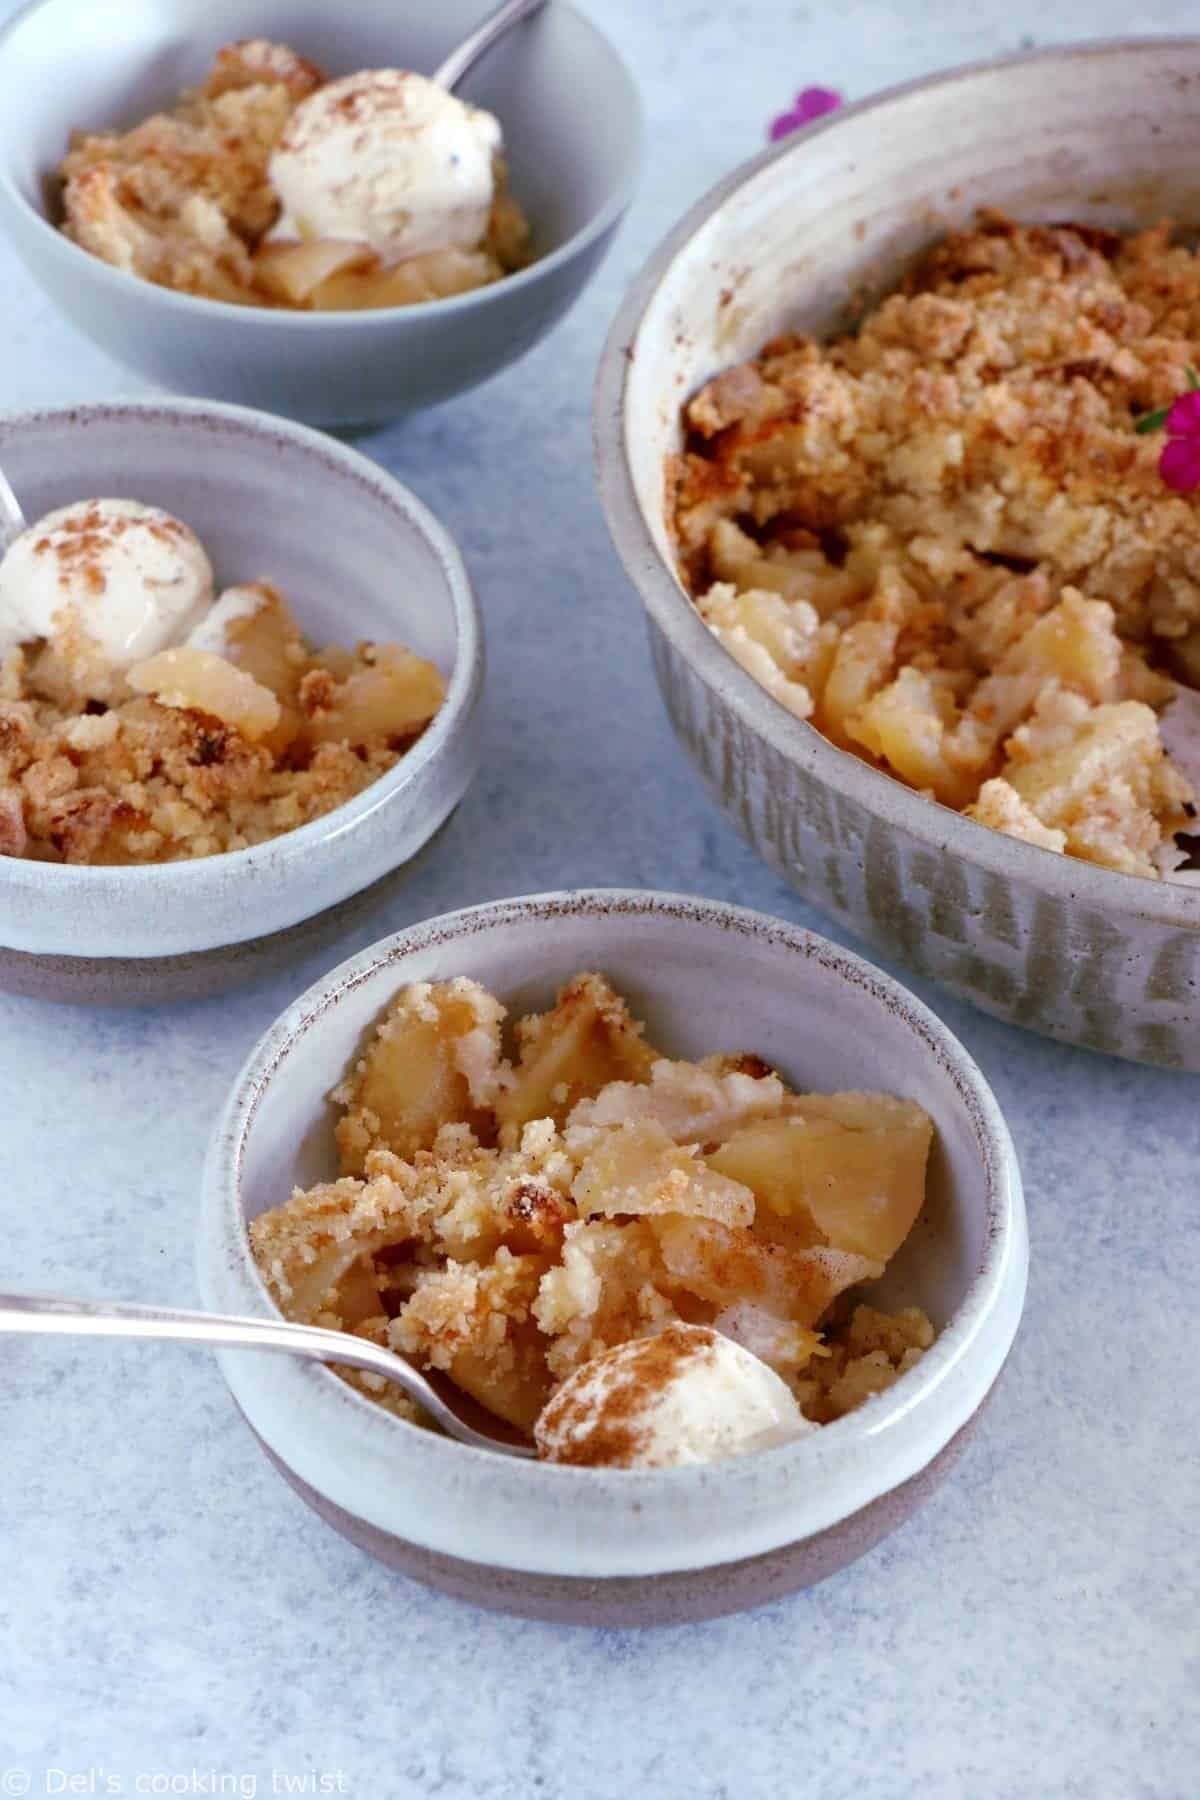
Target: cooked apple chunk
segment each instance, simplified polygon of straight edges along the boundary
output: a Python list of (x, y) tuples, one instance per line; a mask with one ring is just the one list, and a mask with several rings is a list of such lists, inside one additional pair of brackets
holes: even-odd
[(571, 1112), (568, 1130), (571, 1146), (584, 1152), (599, 1130), (638, 1119), (653, 1121), (677, 1144), (699, 1144), (708, 1148), (724, 1140), (747, 1120), (780, 1111), (786, 1091), (778, 1075), (754, 1059), (744, 1059), (751, 1066), (745, 1067), (736, 1059), (699, 1064), (661, 1059), (652, 1064), (648, 1082), (609, 1082), (599, 1097), (580, 1101)]
[(822, 1247), (794, 1250), (777, 1243), (764, 1243), (751, 1229), (727, 1226), (717, 1220), (673, 1215), (651, 1221), (669, 1275), (690, 1293), (721, 1310), (749, 1299), (766, 1312), (802, 1325), (814, 1326), (841, 1292), (861, 1281), (876, 1278), (883, 1272), (883, 1262), (854, 1253)]
[(739, 1301), (718, 1312), (712, 1320), (713, 1328), (742, 1345), (792, 1383), (823, 1348), (821, 1333), (750, 1301)]
[(388, 1011), (362, 1058), (333, 1096), (347, 1109), (336, 1130), (342, 1165), (346, 1173), (361, 1173), (369, 1150), (378, 1144), (405, 1158), (431, 1146), (440, 1128), (448, 1122), (466, 1123), (486, 1135), (500, 1076), (500, 1025), (505, 1010), (476, 983), (462, 977), (442, 984), (416, 983), (404, 988)]
[(597, 1095), (610, 1081), (645, 1081), (656, 1058), (624, 1003), (602, 976), (587, 973), (576, 976), (559, 994), (554, 1008), (545, 1014), (528, 1016), (518, 1027), (521, 1052), (513, 1083), (498, 1099), (496, 1109), (504, 1142), (515, 1141), (521, 1126), (532, 1118), (549, 1117), (560, 1125), (579, 1100)]
[(1068, 853), (1103, 866), (1153, 878), (1157, 872), (1154, 857), (1161, 840), (1160, 824), (1165, 818), (1173, 831), (1187, 828), (1190, 785), (1164, 754), (1156, 715), (1149, 706), (1135, 700), (1101, 705), (1088, 711), (1081, 702), (1069, 709), (1059, 697), (1057, 704), (1014, 735), (1002, 777), (1045, 829), (1064, 832)]
[(312, 743), (344, 742), (354, 746), (377, 740), (400, 744), (424, 728), (435, 715), (445, 696), (445, 685), (437, 666), (399, 645), (363, 646), (351, 671), (340, 681), (318, 665), (300, 684), (300, 703), (305, 714), (303, 733)]
[(321, 286), (339, 273), (351, 270), (361, 271), (374, 267), (377, 260), (368, 246), (343, 240), (318, 239), (305, 241), (264, 242), (255, 253), (252, 266), (255, 285), (272, 299), (294, 306), (305, 306)]
[[(317, 1322), (325, 1311), (332, 1308), (346, 1330), (382, 1308), (374, 1281), (372, 1259), (377, 1252), (406, 1242), (413, 1234), (413, 1221), (402, 1189), (384, 1178), (361, 1182), (344, 1179), (294, 1194), (291, 1202), (250, 1222), (250, 1240), (275, 1291), (285, 1298), (290, 1317), (308, 1323)], [(369, 1285), (369, 1294), (364, 1300), (364, 1282)]]
[(707, 1155), (708, 1166), (751, 1189), (759, 1203), (754, 1226), (759, 1237), (797, 1249), (824, 1245), (884, 1262), (893, 1255), (911, 1228), (924, 1200), (926, 1164), (932, 1136), (931, 1121), (920, 1107), (880, 1093), (791, 1097), (786, 1115), (749, 1123)]
[(474, 290), (500, 279), (504, 271), (498, 261), (485, 251), (469, 251), (452, 248), (414, 256), (390, 268), (380, 267), (374, 256), (357, 265), (350, 263), (332, 270), (306, 293), (306, 300), (315, 310), (362, 310), (422, 303)]
[(150, 695), (164, 706), (198, 711), (214, 717), (252, 740), (265, 738), (280, 724), (281, 708), (274, 694), (248, 674), (221, 656), (188, 645), (162, 651), (131, 668), (126, 679), (135, 692)]
[(748, 1225), (754, 1216), (755, 1197), (749, 1188), (714, 1171), (692, 1146), (677, 1146), (661, 1125), (652, 1120), (643, 1120), (603, 1132), (580, 1168), (571, 1191), (581, 1216), (680, 1213), (717, 1219), (733, 1225)]
[(226, 591), (223, 600), (236, 593), (247, 609), (225, 626), (225, 657), (276, 695), (281, 703), (294, 704), (300, 679), (310, 657), (300, 627), (279, 592), (269, 582), (259, 581)]
[(443, 1271), (430, 1272), (388, 1329), (392, 1347), (446, 1372), (457, 1387), (497, 1417), (521, 1430), (530, 1431), (553, 1386), (545, 1356), (545, 1343), (532, 1318), (532, 1306), (548, 1263), (538, 1256), (516, 1256), (502, 1247), (489, 1266), (448, 1264)]

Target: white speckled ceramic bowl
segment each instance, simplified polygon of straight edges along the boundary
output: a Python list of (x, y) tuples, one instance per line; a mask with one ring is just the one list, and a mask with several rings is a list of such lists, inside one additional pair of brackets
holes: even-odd
[(664, 463), (680, 442), (680, 405), (711, 374), (752, 354), (784, 328), (826, 336), (846, 327), (865, 299), (886, 290), (915, 252), (986, 204), (1028, 220), (1076, 219), (1123, 227), (1170, 217), (1200, 224), (1200, 164), (1195, 150), (1200, 38), (1111, 42), (1043, 51), (925, 80), (846, 109), (738, 170), (699, 203), (651, 258), (616, 319), (599, 372), (595, 419), (599, 477), (612, 535), (647, 610), (655, 670), (676, 734), (723, 808), (763, 857), (807, 896), (867, 940), (999, 1016), (1071, 1042), (1138, 1060), (1200, 1070), (1200, 889), (1120, 875), (1007, 838), (926, 799), (831, 744), (769, 697), (707, 631), (678, 580), (665, 514)]
[(271, 1315), (275, 1309), (248, 1251), (247, 1220), (336, 1169), (328, 1094), (372, 1022), (405, 982), (468, 975), (490, 986), (514, 1012), (547, 1005), (559, 985), (582, 967), (605, 971), (667, 1051), (694, 1057), (722, 1048), (759, 1052), (801, 1088), (884, 1088), (920, 1101), (938, 1126), (926, 1209), (881, 1285), (889, 1303), (924, 1305), (941, 1333), (918, 1367), (855, 1413), (793, 1446), (701, 1469), (631, 1472), (537, 1465), (471, 1449), (392, 1417), (322, 1367), (239, 1351), (220, 1358), (233, 1396), (270, 1458), (312, 1507), (355, 1542), (413, 1577), (485, 1606), (589, 1624), (669, 1623), (742, 1609), (812, 1583), (854, 1559), (911, 1514), (957, 1458), (1003, 1365), (1019, 1321), (1026, 1283), (1027, 1239), (1020, 1178), (1009, 1134), (988, 1086), (962, 1047), (918, 1000), (856, 957), (801, 929), (710, 901), (604, 890), (501, 901), (433, 920), (389, 939), (347, 962), (298, 1000), (258, 1044), (237, 1082), (207, 1159), (197, 1260), (204, 1303), (215, 1311)]
[(230, 40), (259, 35), (287, 42), (334, 74), (390, 64), (430, 72), (487, 10), (486, 0), (389, 0), (388, 4), (337, 6), (326, 0), (138, 0), (137, 4), (105, 5), (93, 0), (35, 0), (0, 33), (0, 221), (39, 283), (75, 325), (116, 359), (171, 390), (242, 402), (323, 425), (379, 421), (434, 403), (474, 386), (529, 350), (573, 303), (599, 264), (633, 192), (640, 163), (642, 130), (638, 91), (616, 52), (590, 22), (561, 0), (496, 47), (463, 84), (462, 96), (495, 112), (505, 129), (512, 186), (532, 221), (537, 259), (530, 267), (486, 289), (435, 303), (354, 313), (311, 314), (241, 307), (171, 292), (106, 265), (67, 240), (53, 225), (53, 176), (73, 129), (129, 126), (200, 80), (216, 48)]
[(429, 728), (392, 771), (326, 817), (258, 846), (218, 856), (148, 867), (76, 867), (0, 857), (0, 988), (52, 999), (124, 1003), (206, 995), (276, 968), (335, 936), (357, 898), (407, 863), (447, 819), (474, 773), (483, 661), (481, 627), (469, 579), (452, 539), (412, 493), (371, 461), (312, 430), (240, 408), (183, 401), (90, 406), (0, 417), (0, 458), (29, 520), (74, 499), (99, 492), (132, 497), (163, 506), (193, 527), (210, 553), (220, 585), (267, 576), (283, 589), (308, 633), (319, 642), (400, 639), (436, 663), (448, 680), (447, 700)]

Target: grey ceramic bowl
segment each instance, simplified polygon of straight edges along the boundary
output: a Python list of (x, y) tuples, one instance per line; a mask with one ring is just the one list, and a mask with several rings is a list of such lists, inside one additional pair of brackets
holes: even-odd
[(633, 1472), (539, 1465), (471, 1449), (390, 1416), (324, 1368), (291, 1359), (230, 1352), (220, 1359), (234, 1398), (271, 1460), (311, 1507), (354, 1542), (414, 1578), (486, 1607), (591, 1625), (674, 1623), (742, 1609), (811, 1584), (855, 1559), (914, 1512), (960, 1455), (1009, 1352), (1024, 1300), (1028, 1243), (1019, 1174), (1008, 1131), (984, 1079), (958, 1042), (913, 996), (856, 957), (803, 930), (716, 902), (607, 890), (500, 901), (430, 921), (386, 940), (335, 970), (284, 1013), (255, 1049), (236, 1083), (207, 1158), (197, 1266), (205, 1306), (224, 1313), (275, 1313), (248, 1249), (247, 1220), (336, 1169), (328, 1093), (381, 1009), (405, 982), (468, 975), (488, 985), (516, 1012), (549, 1004), (557, 987), (582, 967), (606, 971), (667, 1051), (694, 1057), (722, 1048), (758, 1051), (802, 1088), (884, 1088), (919, 1100), (938, 1126), (925, 1211), (880, 1286), (888, 1303), (924, 1305), (941, 1334), (919, 1365), (857, 1412), (790, 1447), (703, 1468)]
[(1112, 42), (1038, 52), (925, 80), (845, 110), (741, 168), (700, 201), (652, 257), (623, 304), (604, 353), (596, 394), (595, 431), (600, 484), (613, 538), (646, 608), (655, 670), (676, 734), (720, 804), (762, 856), (807, 896), (865, 939), (1001, 1017), (1074, 1043), (1138, 1060), (1200, 1070), (1200, 889), (1114, 873), (1007, 838), (930, 801), (833, 746), (768, 696), (707, 631), (679, 582), (664, 512), (664, 461), (678, 446), (680, 405), (711, 374), (752, 354), (784, 328), (825, 335), (847, 326), (864, 297), (886, 290), (915, 252), (986, 204), (1026, 219), (1079, 219), (1124, 227), (1171, 217), (1200, 224), (1195, 99), (1200, 83), (1200, 38)]
[(487, 11), (486, 0), (391, 0), (388, 5), (334, 6), (327, 0), (145, 0), (117, 7), (88, 0), (34, 0), (0, 34), (0, 221), (39, 283), (71, 321), (117, 360), (171, 390), (237, 401), (323, 425), (378, 421), (429, 405), (472, 387), (530, 349), (575, 300), (598, 265), (634, 190), (643, 133), (637, 88), (616, 53), (591, 23), (561, 0), (496, 48), (462, 85), (463, 96), (495, 112), (505, 128), (513, 189), (532, 219), (538, 259), (531, 267), (487, 289), (430, 304), (357, 313), (306, 314), (241, 307), (170, 292), (110, 267), (72, 244), (53, 226), (53, 174), (73, 129), (127, 126), (170, 101), (202, 76), (215, 49), (234, 38), (264, 36), (287, 42), (335, 74), (385, 64), (430, 71)]
[(411, 492), (366, 458), (309, 429), (240, 408), (183, 402), (100, 405), (0, 417), (0, 460), (30, 520), (72, 499), (102, 491), (162, 505), (192, 526), (208, 549), (221, 585), (265, 576), (276, 581), (315, 640), (399, 639), (433, 660), (448, 679), (447, 699), (432, 725), (396, 767), (345, 806), (271, 842), (228, 854), (150, 867), (73, 867), (0, 857), (0, 988), (52, 999), (123, 1003), (204, 995), (269, 972), (333, 938), (374, 885), (395, 877), (449, 816), (474, 772), (483, 653), (477, 606), (461, 558), (447, 533)]

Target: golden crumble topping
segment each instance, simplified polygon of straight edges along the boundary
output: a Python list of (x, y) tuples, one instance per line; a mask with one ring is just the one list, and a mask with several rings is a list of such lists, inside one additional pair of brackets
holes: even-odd
[[(369, 1336), (440, 1372), (497, 1419), (527, 1434), (558, 1385), (602, 1351), (679, 1322), (708, 1325), (743, 1344), (784, 1377), (810, 1417), (821, 1423), (848, 1411), (911, 1367), (935, 1335), (928, 1318), (913, 1309), (890, 1316), (853, 1299), (858, 1284), (876, 1279), (907, 1236), (923, 1204), (932, 1124), (919, 1105), (877, 1093), (798, 1094), (756, 1056), (713, 1057), (697, 1064), (663, 1058), (602, 975), (582, 972), (564, 987), (551, 1011), (518, 1020), (506, 1044), (504, 1007), (472, 980), (411, 984), (398, 995), (333, 1094), (342, 1173), (258, 1216), (249, 1227), (254, 1256), (277, 1302), (290, 1318)], [(379, 1398), (387, 1385), (347, 1370), (347, 1379)], [(415, 1418), (411, 1405), (389, 1393), (391, 1409)]]
[[(227, 655), (184, 646), (149, 657), (122, 678), (105, 670), (97, 681), (95, 644), (75, 621), (45, 643), (17, 647), (0, 665), (0, 854), (58, 862), (104, 864), (156, 863), (240, 849), (291, 830), (341, 805), (392, 768), (434, 717), (445, 694), (438, 669), (402, 646), (362, 644), (355, 650), (311, 647), (279, 593), (265, 582), (241, 590), (258, 604), (229, 625)], [(92, 697), (102, 685), (108, 702)]]
[(285, 45), (250, 38), (221, 48), (202, 86), (127, 131), (76, 132), (60, 168), (63, 231), (81, 247), (115, 267), (176, 291), (240, 304), (308, 310), (348, 310), (403, 305), (437, 299), (490, 284), (530, 261), (528, 220), (509, 192), (503, 159), (497, 159), (495, 199), (484, 242), (475, 250), (450, 248), (422, 253), (386, 268), (368, 246), (330, 238), (275, 242), (267, 239), (282, 210), (267, 169), (297, 105), (327, 84), (323, 71)]
[(1081, 226), (1025, 227), (985, 214), (974, 229), (951, 234), (915, 267), (902, 288), (869, 312), (856, 333), (827, 345), (787, 336), (707, 384), (686, 407), (687, 444), (670, 468), (671, 510), (682, 568), (701, 615), (728, 650), (776, 699), (836, 743), (943, 803), (1027, 842), (1153, 879), (1185, 860), (1173, 841), (1192, 816), (1193, 788), (1163, 747), (1158, 719), (1181, 684), (1200, 685), (1200, 504), (1165, 484), (1157, 466), (1162, 442), (1134, 431), (1136, 419), (1181, 394), (1200, 345), (1200, 254), (1172, 244), (1166, 225), (1127, 239)]

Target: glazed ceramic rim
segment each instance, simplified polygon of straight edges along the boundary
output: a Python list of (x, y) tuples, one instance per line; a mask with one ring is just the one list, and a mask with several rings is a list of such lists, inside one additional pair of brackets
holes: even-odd
[[(658, 1573), (673, 1567), (708, 1566), (768, 1551), (828, 1528), (921, 1471), (978, 1409), (1008, 1355), (1024, 1301), (1028, 1249), (1020, 1172), (1010, 1134), (994, 1095), (968, 1052), (934, 1013), (892, 977), (817, 934), (767, 915), (713, 900), (651, 891), (593, 888), (503, 899), (441, 915), (394, 934), (342, 963), (285, 1010), (253, 1049), (231, 1090), (206, 1160), (198, 1258), (206, 1305), (222, 1306), (221, 1286), (263, 1317), (280, 1316), (252, 1257), (240, 1196), (246, 1141), (265, 1091), (284, 1069), (292, 1047), (349, 993), (383, 969), (395, 969), (398, 987), (409, 955), (515, 924), (565, 918), (650, 915), (766, 941), (780, 955), (817, 959), (833, 976), (862, 990), (909, 1026), (916, 1054), (932, 1058), (952, 1084), (972, 1123), (985, 1185), (986, 1224), (983, 1255), (958, 1308), (918, 1365), (854, 1413), (793, 1445), (707, 1467), (648, 1471), (617, 1471), (532, 1463), (461, 1445), (389, 1414), (320, 1365), (295, 1365), (294, 1376), (305, 1392), (305, 1416), (284, 1421), (291, 1441), (281, 1446), (278, 1420), (264, 1422), (246, 1391), (255, 1385), (253, 1353), (223, 1353), (226, 1378), (255, 1429), (306, 1481), (346, 1510), (385, 1530), (396, 1528), (374, 1512), (338, 1458), (332, 1468), (319, 1460), (341, 1433), (404, 1461), (407, 1487), (446, 1495), (485, 1482), (491, 1496), (521, 1506), (550, 1487), (567, 1502), (593, 1503), (601, 1497), (637, 1516), (674, 1495), (701, 1492), (723, 1510), (718, 1554), (679, 1544), (651, 1558), (635, 1533), (614, 1550), (578, 1545), (567, 1558), (543, 1545), (537, 1566), (543, 1572), (602, 1575)], [(438, 1517), (405, 1534), (430, 1549), (510, 1568), (528, 1567), (503, 1539), (467, 1547)], [(738, 1495), (769, 1474), (776, 1497), (769, 1520), (743, 1525)], [(809, 1507), (802, 1529), (796, 1530), (797, 1493)], [(939, 1423), (926, 1422), (927, 1402), (941, 1400)], [(841, 1504), (834, 1497), (835, 1474), (843, 1491)]]
[[(119, 295), (137, 293), (178, 312), (181, 317), (224, 318), (250, 330), (269, 331), (284, 322), (310, 332), (365, 329), (365, 322), (410, 318), (416, 321), (466, 314), (488, 305), (498, 291), (508, 295), (531, 287), (575, 259), (608, 233), (623, 216), (636, 192), (645, 155), (646, 127), (640, 92), (625, 61), (610, 40), (591, 19), (566, 0), (555, 0), (556, 10), (568, 14), (611, 61), (626, 85), (633, 124), (627, 175), (588, 222), (547, 255), (487, 286), (439, 299), (398, 306), (324, 312), (254, 307), (171, 290), (109, 264), (70, 240), (18, 190), (7, 169), (0, 165), (0, 202), (20, 212), (70, 252), (70, 258)], [(11, 36), (34, 14), (57, 4), (60, 0), (28, 0), (0, 30), (0, 75)]]
[[(369, 491), (428, 544), (440, 568), (455, 629), (456, 647), (444, 702), (429, 727), (393, 768), (350, 800), (317, 819), (257, 845), (204, 857), (152, 865), (125, 866), (53, 864), (12, 857), (3, 860), (3, 887), (82, 907), (92, 904), (149, 904), (164, 890), (202, 896), (214, 879), (280, 884), (300, 878), (311, 856), (321, 847), (363, 827), (373, 814), (413, 785), (471, 715), (482, 684), (483, 636), (478, 606), (463, 559), (449, 532), (412, 491), (377, 463), (321, 431), (260, 410), (230, 403), (185, 398), (86, 403), (0, 413), (0, 456), (6, 436), (45, 423), (71, 425), (85, 432), (91, 422), (108, 425), (150, 420), (158, 424), (208, 422), (239, 433), (268, 447), (282, 443), (302, 450)], [(82, 942), (72, 954), (95, 954)]]
[(594, 391), (593, 446), (598, 487), (613, 543), (650, 619), (709, 690), (774, 751), (836, 793), (937, 851), (1045, 891), (1065, 902), (1084, 901), (1099, 910), (1184, 929), (1200, 930), (1200, 891), (1190, 886), (1106, 869), (1009, 837), (928, 798), (834, 744), (768, 694), (707, 629), (673, 568), (664, 561), (643, 514), (631, 474), (626, 419), (626, 396), (643, 326), (673, 266), (711, 219), (774, 163), (805, 155), (812, 141), (865, 114), (885, 110), (894, 102), (1007, 70), (1016, 74), (1029, 65), (1164, 52), (1174, 47), (1200, 53), (1200, 34), (1169, 37), (1120, 37), (1011, 53), (896, 85), (826, 116), (738, 166), (697, 201), (659, 244), (627, 290), (602, 350)]

